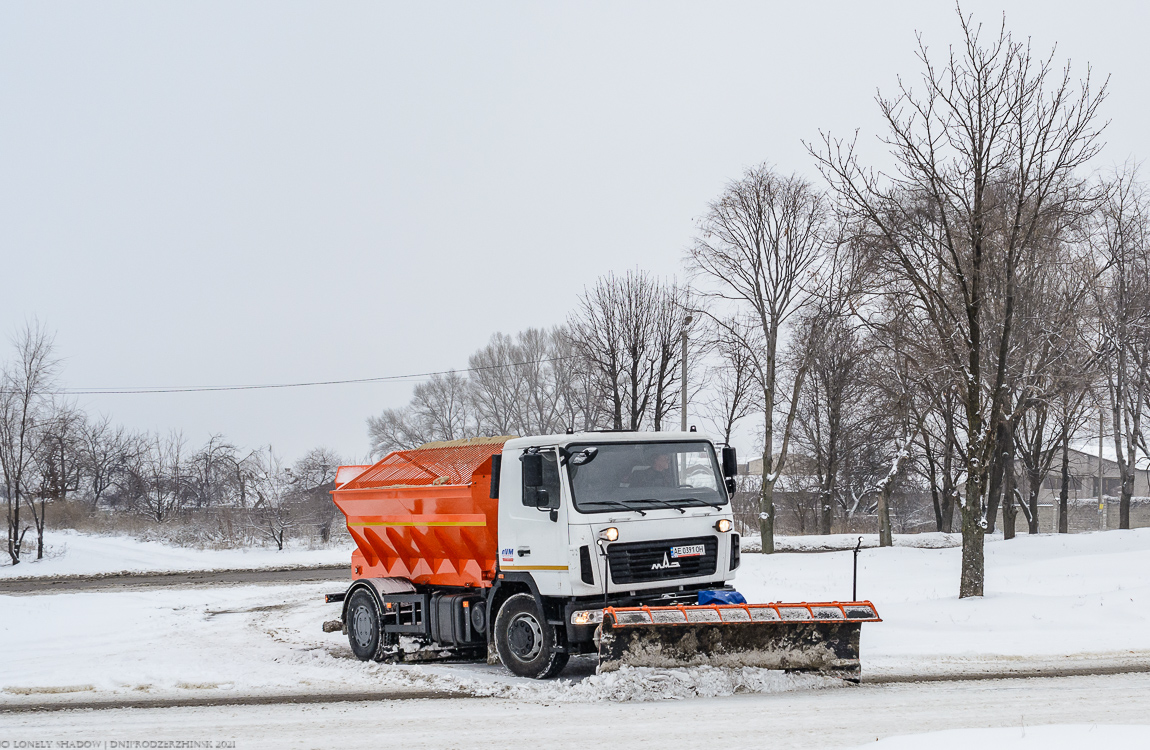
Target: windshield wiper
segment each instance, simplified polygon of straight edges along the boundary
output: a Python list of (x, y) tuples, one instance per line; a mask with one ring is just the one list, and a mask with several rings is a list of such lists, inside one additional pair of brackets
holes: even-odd
[(721, 510), (723, 506), (720, 504), (709, 502), (701, 498), (691, 497), (685, 498), (678, 498), (673, 501), (676, 502), (697, 502), (713, 508)]
[(671, 505), (671, 504), (661, 500), (653, 498), (645, 498), (647, 499), (635, 500), (631, 502), (645, 502), (656, 503), (661, 507), (678, 510), (681, 514), (685, 514), (687, 512), (682, 507)]
[(624, 510), (638, 512), (641, 516), (646, 516), (646, 512), (640, 509), (631, 507), (619, 501), (607, 500), (591, 500), (589, 501), (584, 501), (584, 505), (590, 504), (605, 505), (616, 507)]

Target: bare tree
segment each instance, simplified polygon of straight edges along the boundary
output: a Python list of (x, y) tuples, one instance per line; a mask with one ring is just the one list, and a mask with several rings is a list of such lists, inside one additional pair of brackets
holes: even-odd
[[(724, 444), (730, 444), (732, 434), (737, 424), (754, 413), (756, 409), (761, 407), (757, 400), (760, 395), (754, 376), (752, 354), (745, 349), (743, 343), (747, 338), (746, 333), (738, 330), (740, 324), (737, 319), (728, 319), (720, 326), (716, 326), (713, 334), (708, 331), (706, 335), (713, 335), (718, 362), (706, 370), (705, 378), (709, 386), (710, 396), (703, 406), (705, 417), (713, 432), (721, 437)], [(733, 328), (737, 333), (730, 333)]]
[(188, 495), (188, 472), (186, 468), (186, 443), (181, 433), (173, 431), (165, 438), (150, 436), (144, 449), (129, 468), (126, 491), (136, 504), (139, 511), (152, 518), (159, 523), (163, 523), (183, 508)]
[[(1021, 296), (1021, 339), (1025, 340), (1018, 370), (1019, 407), (1009, 422), (1015, 450), (1027, 478), (1027, 497), (1020, 506), (1027, 520), (1029, 533), (1038, 533), (1038, 503), (1040, 490), (1060, 450), (1066, 453), (1071, 432), (1075, 429), (1085, 392), (1097, 369), (1098, 359), (1085, 340), (1083, 321), (1088, 315), (1087, 294), (1092, 287), (1089, 263), (1077, 253), (1063, 252), (1045, 260), (1037, 271), (1040, 279), (1022, 286), (1028, 293)], [(1065, 518), (1065, 509), (1060, 507), (1060, 518)]]
[(127, 468), (139, 454), (141, 442), (138, 437), (129, 433), (121, 426), (113, 426), (109, 417), (103, 416), (97, 419), (84, 421), (80, 428), (79, 443), (79, 456), (87, 500), (94, 511), (103, 499), (119, 485)]
[(187, 480), (191, 500), (197, 508), (206, 508), (216, 504), (226, 503), (234, 481), (234, 468), (238, 460), (238, 449), (221, 435), (213, 433), (202, 448), (190, 456), (187, 465)]
[(868, 422), (866, 384), (863, 371), (867, 355), (858, 332), (843, 316), (819, 310), (804, 319), (796, 336), (790, 364), (796, 367), (807, 366), (808, 385), (800, 392), (794, 441), (812, 460), (814, 474), (818, 481), (816, 522), (817, 534), (831, 534), (833, 513), (842, 495), (839, 484), (844, 468), (851, 463), (847, 457), (853, 447), (864, 445), (863, 433)]
[(1132, 168), (1115, 176), (1094, 235), (1107, 270), (1098, 283), (1098, 316), (1104, 348), (1108, 356), (1101, 361), (1109, 402), (1116, 459), (1120, 480), (1119, 528), (1130, 529), (1130, 501), (1133, 491), (1138, 452), (1149, 456), (1141, 419), (1150, 403), (1150, 200)]
[(277, 546), (278, 551), (283, 549), (287, 532), (301, 523), (300, 515), (293, 506), (292, 497), (296, 489), (295, 477), (269, 445), (266, 451), (259, 451), (254, 458), (259, 468), (253, 473), (253, 490), (258, 498), (252, 509), (252, 528)]
[(49, 403), (44, 409), (40, 420), (35, 429), (35, 443), (34, 482), (29, 482), (31, 490), (25, 496), (36, 530), (37, 540), (37, 559), (42, 559), (44, 554), (44, 534), (47, 524), (47, 511), (50, 503), (66, 500), (68, 493), (78, 491), (81, 482), (80, 435), (86, 417), (71, 405)]
[(492, 435), (523, 435), (556, 433), (575, 426), (580, 408), (576, 407), (577, 399), (572, 390), (572, 367), (568, 360), (573, 358), (565, 329), (557, 327), (550, 330), (528, 329), (513, 337), (496, 333), (488, 344), (469, 358), (469, 382), (479, 432)]
[[(718, 304), (732, 303), (740, 314), (738, 325), (731, 325), (725, 317), (711, 316), (715, 323), (740, 340), (745, 351), (750, 353), (764, 411), (763, 448), (763, 478), (760, 497), (760, 529), (763, 552), (774, 552), (774, 490), (785, 464), (807, 366), (801, 362), (794, 372), (792, 393), (789, 400), (778, 394), (781, 335), (789, 320), (814, 298), (808, 285), (827, 247), (828, 210), (822, 195), (799, 176), (782, 177), (765, 164), (747, 170), (742, 178), (728, 185), (723, 194), (709, 205), (688, 256), (693, 272), (710, 283), (700, 294)], [(786, 409), (780, 432), (776, 433), (775, 419), (780, 408)]]
[(309, 516), (319, 529), (321, 540), (326, 543), (330, 541), (332, 527), (336, 517), (336, 508), (328, 493), (335, 487), (335, 480), (338, 467), (345, 462), (335, 451), (324, 447), (318, 447), (308, 451), (291, 467), (290, 472), (294, 482), (295, 491), (305, 499), (310, 507)]
[(932, 343), (947, 365), (951, 387), (960, 395), (963, 414), (959, 447), (966, 465), (965, 492), (961, 505), (963, 538), (960, 596), (980, 596), (983, 591), (988, 467), (993, 462), (998, 426), (1005, 412), (1009, 366), (1014, 349), (1015, 306), (1020, 269), (1043, 244), (1042, 230), (1061, 224), (1057, 217), (1081, 212), (1085, 181), (1076, 173), (1100, 148), (1096, 114), (1106, 90), (1094, 92), (1088, 78), (1076, 92), (1068, 68), (1058, 72), (1050, 58), (1036, 60), (1026, 44), (1014, 41), (1004, 26), (988, 45), (980, 37), (981, 28), (960, 15), (963, 40), (940, 64), (933, 60), (920, 38), (919, 57), (924, 67), (921, 95), (901, 83), (895, 98), (878, 98), (896, 168), (892, 175), (880, 175), (859, 166), (854, 145), (825, 137), (822, 151), (815, 154), (841, 199), (865, 217), (889, 249), (893, 267), (909, 285), (933, 330)]
[(3, 474), (7, 524), (7, 552), (13, 565), (19, 564), (24, 536), (31, 527), (21, 521), (21, 505), (30, 501), (29, 483), (36, 459), (37, 427), (47, 407), (58, 365), (53, 353), (53, 339), (37, 321), (30, 321), (14, 340), (17, 358), (4, 369), (0, 385), (0, 470)]
[(687, 292), (675, 284), (663, 282), (647, 272), (629, 271), (621, 277), (612, 274), (602, 277), (581, 295), (577, 309), (570, 318), (569, 328), (580, 362), (595, 385), (597, 398), (614, 429), (640, 430), (647, 423), (660, 430), (678, 395), (679, 335), (683, 313), (688, 305)]
[(410, 449), (427, 442), (460, 439), (478, 435), (476, 417), (467, 377), (453, 371), (443, 375), (436, 375), (415, 386), (413, 398), (408, 406), (397, 409), (385, 409), (379, 417), (368, 417), (368, 432), (372, 447), (372, 455), (379, 456), (393, 450)]

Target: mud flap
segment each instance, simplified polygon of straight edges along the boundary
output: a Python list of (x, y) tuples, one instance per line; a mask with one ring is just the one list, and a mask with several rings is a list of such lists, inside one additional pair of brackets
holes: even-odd
[(847, 603), (747, 605), (728, 605), (693, 607), (608, 608), (604, 613), (599, 645), (599, 672), (615, 671), (624, 665), (640, 667), (676, 667), (691, 666), (748, 667), (815, 672), (852, 681), (860, 679), (860, 639), (862, 622), (881, 622), (870, 602)]

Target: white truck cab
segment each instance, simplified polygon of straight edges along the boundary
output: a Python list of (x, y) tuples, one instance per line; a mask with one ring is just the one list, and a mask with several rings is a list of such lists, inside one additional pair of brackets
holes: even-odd
[[(605, 606), (695, 604), (700, 590), (725, 588), (739, 564), (739, 537), (734, 533), (730, 497), (735, 469), (734, 449), (717, 449), (713, 440), (695, 432), (595, 432), (510, 439), (504, 446), (498, 472), (498, 587), (524, 586), (544, 608), (551, 624), (564, 626), (568, 653), (594, 650), (594, 631)], [(491, 613), (495, 614), (503, 598), (496, 593)]]
[[(720, 457), (712, 440), (694, 432), (616, 433), (556, 435), (513, 439), (505, 443), (499, 479), (499, 570), (504, 573), (529, 573), (540, 595), (565, 597), (598, 596), (616, 594), (637, 595), (643, 591), (721, 586), (735, 575), (738, 537), (732, 531), (732, 512)], [(535, 456), (542, 469), (542, 484), (533, 488), (523, 470), (528, 456)]]

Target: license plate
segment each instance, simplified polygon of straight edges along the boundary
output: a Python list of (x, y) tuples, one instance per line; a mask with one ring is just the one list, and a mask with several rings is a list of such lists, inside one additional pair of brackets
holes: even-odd
[(685, 545), (672, 547), (670, 553), (672, 558), (677, 558), (699, 556), (705, 554), (705, 546), (701, 545)]

